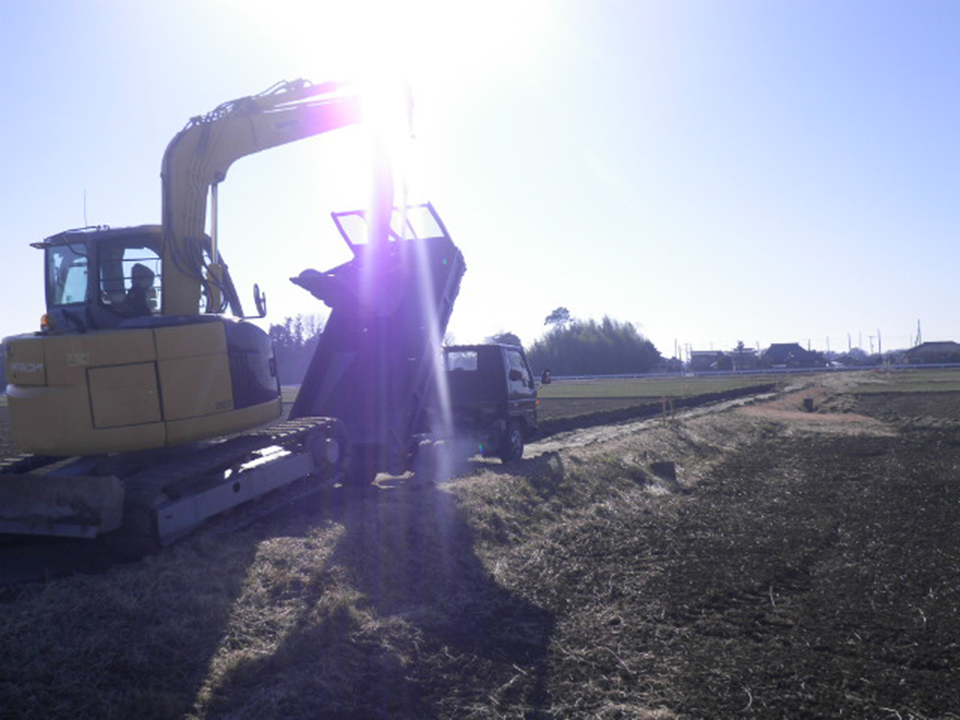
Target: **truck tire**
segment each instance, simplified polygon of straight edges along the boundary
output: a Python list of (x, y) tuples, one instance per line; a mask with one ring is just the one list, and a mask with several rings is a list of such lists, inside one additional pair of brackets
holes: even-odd
[(508, 463), (517, 461), (522, 458), (524, 449), (524, 442), (522, 429), (520, 425), (517, 421), (510, 421), (504, 434), (501, 441), (499, 456), (503, 463)]

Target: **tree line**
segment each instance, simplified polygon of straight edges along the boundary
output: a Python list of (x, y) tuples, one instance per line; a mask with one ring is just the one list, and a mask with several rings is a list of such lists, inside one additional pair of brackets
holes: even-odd
[(314, 353), (324, 326), (321, 316), (299, 314), (294, 317), (287, 317), (281, 324), (271, 324), (268, 332), (274, 347), (278, 376), (282, 385), (294, 385), (302, 382)]
[[(640, 374), (653, 371), (662, 360), (661, 355), (652, 342), (643, 336), (632, 323), (618, 321), (606, 316), (599, 322), (592, 320), (582, 321), (574, 318), (563, 308), (559, 308), (544, 321), (552, 329), (525, 350), (532, 368), (538, 375), (547, 370), (556, 375)], [(274, 345), (281, 385), (299, 384), (305, 375), (323, 329), (323, 321), (317, 316), (298, 316), (285, 318), (284, 323), (271, 325), (269, 332)], [(487, 338), (487, 342), (522, 345), (520, 338), (512, 332), (501, 332)]]
[(583, 321), (574, 319), (565, 308), (557, 308), (544, 322), (552, 327), (543, 337), (535, 341), (526, 352), (532, 368), (539, 374), (548, 369), (553, 375), (583, 375), (636, 374), (650, 372), (662, 361), (661, 355), (652, 342), (643, 336), (632, 323), (618, 321), (606, 316), (599, 322), (592, 320)]

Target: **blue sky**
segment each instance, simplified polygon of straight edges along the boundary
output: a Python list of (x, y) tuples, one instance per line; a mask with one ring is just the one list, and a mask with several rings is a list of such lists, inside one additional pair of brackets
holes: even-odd
[[(457, 342), (475, 341), (501, 330), (516, 332), (528, 344), (543, 333), (545, 316), (562, 304), (576, 317), (631, 321), (669, 357), (676, 346), (703, 349), (797, 341), (819, 349), (871, 348), (871, 336), (882, 335), (884, 349), (910, 346), (919, 319), (926, 339), (960, 339), (955, 289), (960, 248), (960, 2), (585, 1), (360, 3), (231, 1), (3, 0), (0, 4), (0, 89), (3, 99), (0, 194), (4, 264), (2, 335), (33, 330), (43, 309), (41, 256), (27, 244), (70, 227), (88, 222), (119, 226), (160, 220), (160, 160), (166, 144), (187, 120), (230, 98), (256, 93), (285, 78), (340, 79), (380, 71), (409, 76), (416, 101), (415, 139), (406, 176), (412, 200), (432, 200), (466, 256), (468, 268), (450, 327)], [(244, 293), (257, 281), (269, 292), (272, 319), (324, 309), (286, 279), (308, 267), (324, 269), (342, 260), (327, 213), (361, 206), (366, 200), (363, 134), (348, 129), (241, 160), (221, 188), (221, 247)]]

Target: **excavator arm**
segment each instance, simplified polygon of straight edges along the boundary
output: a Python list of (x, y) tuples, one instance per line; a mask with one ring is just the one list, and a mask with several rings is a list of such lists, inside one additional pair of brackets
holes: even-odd
[(313, 85), (304, 79), (280, 83), (260, 94), (225, 102), (206, 115), (193, 118), (170, 142), (163, 157), (162, 172), (163, 301), (161, 312), (165, 315), (196, 315), (200, 310), (201, 289), (205, 286), (208, 299), (206, 311), (218, 312), (220, 304), (209, 299), (219, 297), (219, 260), (216, 245), (215, 214), (213, 220), (213, 243), (210, 262), (204, 261), (203, 246), (209, 190), (213, 189), (215, 199), (217, 185), (224, 180), (231, 164), (239, 158), (270, 148), (358, 123), (361, 119), (361, 104), (358, 94), (346, 91), (334, 82)]

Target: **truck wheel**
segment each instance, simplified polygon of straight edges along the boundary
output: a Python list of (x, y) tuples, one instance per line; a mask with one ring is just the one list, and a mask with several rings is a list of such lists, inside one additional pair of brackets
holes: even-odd
[(517, 461), (523, 457), (524, 443), (522, 430), (518, 422), (511, 420), (503, 436), (499, 456), (503, 463), (507, 463)]
[(415, 456), (411, 465), (417, 482), (435, 482), (439, 471), (439, 450), (436, 442), (425, 440), (418, 444)]

